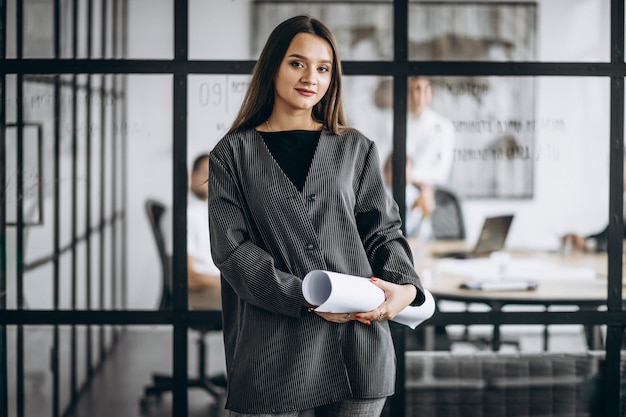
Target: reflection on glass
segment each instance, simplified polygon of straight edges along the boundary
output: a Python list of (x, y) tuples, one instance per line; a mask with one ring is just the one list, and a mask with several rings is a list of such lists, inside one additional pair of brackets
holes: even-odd
[[(127, 33), (126, 57), (133, 59), (166, 59), (173, 58), (174, 31), (173, 24), (173, 0), (135, 0), (126, 4), (128, 26)], [(219, 39), (222, 35), (217, 34), (213, 39)], [(238, 27), (243, 25), (232, 25)]]
[[(411, 60), (512, 61), (609, 61), (609, 30), (610, 2), (606, 0), (581, 0), (574, 7), (566, 0), (548, 1), (544, 0), (538, 2), (517, 3), (489, 2), (475, 3), (410, 3), (409, 8), (409, 44)], [(589, 28), (592, 33), (581, 34), (575, 29), (579, 25)], [(558, 39), (572, 39), (566, 48)]]
[[(462, 199), (468, 241), (475, 242), (484, 217), (495, 211), (497, 215), (512, 211), (516, 215), (507, 243), (516, 246), (559, 249), (561, 235), (575, 231), (584, 236), (601, 230), (607, 225), (608, 195), (609, 114), (609, 79), (599, 77), (582, 79), (567, 77), (469, 77), (434, 77), (429, 80), (432, 89), (428, 107), (440, 115), (438, 119), (447, 119), (446, 126), (453, 131), (450, 175), (444, 184)], [(344, 80), (346, 111), (352, 124), (377, 142), (382, 164), (392, 150), (391, 78), (346, 76)], [(413, 130), (408, 128), (407, 155), (411, 156), (414, 145)], [(436, 134), (427, 140), (437, 141), (444, 129), (444, 125), (431, 129)], [(415, 151), (415, 159), (424, 157), (424, 150)], [(435, 184), (442, 185), (442, 180), (435, 180)], [(438, 155), (434, 155), (436, 167)]]
[[(22, 178), (21, 201), (23, 216), (22, 220), (24, 225), (43, 225), (43, 201), (42, 203), (43, 189), (42, 156), (42, 125), (38, 123), (23, 123), (21, 131), (22, 149), (22, 157), (19, 176)], [(18, 128), (16, 124), (7, 124), (6, 129), (6, 141), (7, 145), (6, 154), (7, 164), (6, 169), (8, 179), (5, 190), (7, 196), (6, 201), (8, 206), (7, 215), (7, 223), (13, 225), (17, 223), (17, 187), (18, 169), (17, 146)]]
[(429, 78), (414, 76), (408, 80), (407, 156), (412, 159), (414, 181), (450, 186), (465, 198), (528, 198), (533, 196), (533, 152), (536, 132), (535, 91), (534, 78), (480, 77), (433, 77)]
[(23, 2), (23, 27), (28, 29), (24, 31), (22, 45), (24, 58), (52, 58), (54, 53), (53, 32), (54, 34), (54, 20), (51, 18), (54, 14), (54, 2), (47, 2), (27, 0)]
[[(162, 282), (159, 256), (146, 211), (146, 202), (150, 199), (161, 201), (168, 207), (172, 207), (172, 151), (174, 139), (172, 135), (173, 130), (172, 101), (172, 77), (168, 75), (128, 75), (125, 94), (127, 102), (127, 111), (121, 125), (127, 157), (127, 203), (127, 273), (129, 278), (126, 286), (128, 309), (158, 309)], [(169, 224), (162, 227), (173, 227)], [(183, 183), (176, 187), (184, 187)]]
[[(188, 91), (188, 148), (190, 149), (188, 161), (189, 189), (187, 204), (187, 227), (188, 281), (188, 304), (190, 309), (211, 310), (221, 310), (221, 304), (219, 284), (219, 271), (211, 259), (208, 229), (207, 206), (208, 185), (206, 181), (208, 177), (208, 159), (206, 155), (228, 130), (238, 111), (249, 84), (249, 76), (223, 75), (189, 76)], [(173, 235), (165, 228), (166, 253), (171, 256)], [(171, 210), (165, 212), (164, 223), (171, 222)]]
[(507, 61), (520, 60), (524, 61), (535, 60), (537, 41), (537, 4), (532, 3), (518, 4), (500, 3), (496, 4), (482, 3), (478, 4), (462, 3), (447, 4), (443, 3), (414, 3), (409, 5), (409, 51), (410, 59), (415, 60)]
[(265, 41), (274, 27), (284, 20), (298, 14), (308, 14), (317, 18), (326, 24), (336, 37), (342, 60), (393, 60), (393, 13), (392, 4), (384, 4), (364, 2), (354, 2), (341, 4), (329, 2), (325, 3), (273, 2), (263, 3), (256, 3), (256, 9), (254, 14), (256, 31), (252, 38), (256, 42), (252, 45), (253, 57), (258, 55)]
[[(125, 11), (122, 2), (107, 2), (103, 11), (102, 0), (89, 2), (91, 7), (87, 6), (87, 0), (59, 2), (59, 56), (55, 57), (54, 1), (47, 1), (26, 0), (21, 2), (7, 1), (7, 58), (15, 58), (18, 54), (17, 47), (22, 47), (21, 56), (25, 58), (87, 58), (109, 58), (120, 55), (122, 44), (122, 24)], [(166, 3), (156, 1), (143, 4), (138, 1), (129, 3), (137, 7), (129, 7), (129, 17), (136, 18), (137, 13), (142, 13), (146, 19), (157, 20), (160, 25), (134, 25), (144, 33), (151, 28), (155, 28), (155, 33), (163, 33), (163, 26), (171, 25), (171, 6), (168, 10)], [(22, 7), (22, 29), (23, 33), (21, 45), (17, 45), (17, 32), (18, 28), (16, 16), (18, 5)], [(155, 39), (150, 34), (139, 41)], [(133, 24), (129, 24), (129, 34), (133, 34)], [(75, 51), (73, 37), (75, 32), (77, 42)], [(138, 47), (139, 52), (151, 53), (144, 50)], [(87, 14), (90, 9), (92, 13), (91, 19)], [(87, 45), (87, 39), (91, 39), (91, 45)], [(159, 48), (163, 45), (157, 44), (153, 48)], [(117, 38), (117, 45), (112, 44)], [(102, 25), (106, 20), (106, 28)], [(138, 17), (139, 22), (144, 18)], [(166, 53), (171, 53), (171, 49)]]
[[(212, 2), (196, 0), (190, 3), (190, 58), (195, 59), (257, 59), (263, 45), (273, 28), (287, 18), (300, 14), (308, 14), (321, 20), (327, 25), (336, 37), (343, 60), (393, 60), (393, 11), (391, 2), (297, 2), (283, 1), (261, 2), (235, 2), (223, 0)], [(232, 21), (247, 21), (249, 15), (252, 19), (251, 24), (231, 25)], [(229, 42), (207, 42), (206, 39), (229, 39)]]
[[(53, 390), (53, 382), (50, 371), (50, 351), (53, 344), (53, 329), (49, 326), (25, 326), (23, 330), (23, 358), (22, 363), (18, 363), (15, 357), (7, 359), (11, 373), (17, 371), (16, 367), (22, 365), (24, 386), (26, 400), (24, 404), (25, 415), (44, 415), (48, 413), (49, 406), (52, 402)], [(9, 327), (8, 336), (8, 344), (16, 346), (16, 327)], [(9, 352), (16, 352), (9, 348)]]
[[(246, 60), (259, 58), (252, 55), (250, 45), (252, 25), (248, 24), (254, 2), (247, 1), (214, 0), (209, 2), (204, 0), (189, 0), (189, 59), (231, 59)], [(227, 42), (211, 41), (216, 39), (227, 39)], [(232, 24), (237, 21), (241, 24)]]
[(196, 156), (211, 149), (230, 127), (239, 109), (249, 84), (250, 76), (246, 75), (189, 75), (188, 80), (188, 166)]
[[(13, 226), (17, 219), (17, 201), (21, 203), (25, 226), (23, 230), (23, 253), (19, 256), (9, 256), (8, 271), (18, 271), (18, 262), (23, 262), (23, 282), (24, 298), (19, 301), (24, 308), (41, 309), (55, 308), (53, 290), (55, 286), (53, 265), (55, 242), (58, 237), (59, 259), (59, 308), (111, 308), (120, 306), (120, 255), (115, 258), (110, 255), (121, 246), (120, 217), (116, 217), (122, 206), (120, 197), (121, 179), (119, 168), (122, 160), (121, 136), (131, 137), (118, 114), (123, 106), (110, 75), (59, 75), (59, 89), (54, 76), (29, 74), (23, 77), (22, 97), (17, 97), (17, 77), (7, 77), (7, 155), (8, 225)], [(18, 99), (22, 104), (22, 126), (18, 130), (17, 109)], [(20, 165), (22, 172), (22, 193), (18, 196), (17, 178)], [(23, 154), (18, 161), (18, 139), (22, 140)], [(101, 296), (92, 292), (99, 290), (101, 283), (106, 292)], [(18, 253), (14, 244), (9, 246), (10, 253)], [(89, 245), (84, 243), (89, 235)], [(15, 291), (17, 280), (11, 288)], [(89, 287), (93, 294), (86, 294)], [(119, 233), (113, 234), (113, 227)]]
[(373, 76), (344, 76), (344, 101), (346, 116), (350, 125), (358, 129), (376, 143), (381, 165), (392, 153), (393, 93), (393, 81), (391, 77)]

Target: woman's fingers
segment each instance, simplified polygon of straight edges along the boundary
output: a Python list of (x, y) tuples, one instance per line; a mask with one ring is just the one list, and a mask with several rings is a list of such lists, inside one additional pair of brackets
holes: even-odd
[(375, 277), (371, 277), (371, 282), (383, 290), (385, 297), (385, 301), (375, 309), (363, 315), (368, 319), (375, 321), (391, 320), (413, 301), (417, 295), (417, 288), (411, 284), (405, 284), (401, 285), (389, 282)]
[(334, 313), (318, 312), (316, 311), (315, 313), (326, 320), (331, 322), (340, 323), (346, 323), (356, 319), (354, 313)]
[(375, 277), (371, 277), (371, 282), (383, 290), (385, 297), (385, 301), (378, 307), (368, 312), (350, 313), (327, 313), (315, 311), (316, 314), (328, 321), (338, 323), (345, 323), (356, 320), (366, 325), (370, 325), (374, 321), (380, 321), (391, 320), (415, 298), (417, 290), (415, 286), (409, 284), (405, 285), (400, 285), (385, 281)]

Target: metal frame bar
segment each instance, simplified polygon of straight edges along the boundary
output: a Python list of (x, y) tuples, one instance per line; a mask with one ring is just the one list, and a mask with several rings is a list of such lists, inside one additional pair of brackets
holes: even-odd
[[(92, 86), (92, 74), (87, 74), (86, 84), (85, 113), (85, 125), (87, 129), (85, 136), (86, 182), (85, 196), (86, 200), (85, 208), (86, 222), (87, 226), (86, 233), (86, 243), (85, 247), (86, 253), (86, 307), (88, 310), (92, 308), (92, 287), (93, 283), (92, 270), (92, 241), (91, 237), (92, 231), (92, 195), (91, 191), (92, 175), (92, 102), (91, 98)], [(95, 333), (93, 331), (92, 326), (88, 325), (86, 339), (87, 341), (86, 352), (87, 371), (88, 379), (92, 378), (95, 372), (92, 361), (94, 345), (93, 341)], [(87, 8), (86, 12), (87, 28), (93, 28), (93, 0), (87, 0)], [(92, 31), (88, 29), (87, 30), (87, 59), (92, 59), (93, 52), (92, 43)]]
[[(7, 224), (6, 223), (6, 187), (3, 185), (6, 184), (6, 133), (4, 127), (0, 131), (0, 313), (5, 311), (7, 306), (7, 261), (6, 252), (7, 248), (6, 235)], [(8, 375), (7, 352), (7, 326), (0, 323), (0, 415), (8, 415)], [(7, 16), (7, 11), (6, 0), (0, 0), (0, 60), (5, 60), (6, 56), (7, 40), (7, 32), (6, 28)], [(0, 75), (0, 126), (6, 125), (6, 74)]]
[[(528, 76), (623, 76), (626, 72), (626, 63), (592, 62), (504, 62), (482, 61), (409, 61), (405, 62), (383, 61), (351, 61), (347, 60), (342, 62), (343, 75), (371, 75), (408, 77), (413, 74), (436, 75)], [(56, 61), (29, 58), (25, 59), (4, 59), (0, 74), (21, 73), (53, 74), (58, 73), (74, 73), (97, 74), (103, 73), (120, 74), (171, 74), (175, 73), (198, 74), (232, 74), (249, 75), (256, 61), (248, 60), (239, 61), (221, 60), (189, 60), (184, 62), (175, 60), (154, 60), (140, 59), (134, 60), (112, 59), (103, 60), (65, 59)]]
[[(187, 252), (186, 236), (187, 224), (187, 187), (179, 186), (187, 183), (187, 71), (174, 71), (173, 78), (173, 126), (172, 143), (173, 153), (172, 157), (173, 169), (172, 195), (173, 199), (173, 224), (165, 227), (173, 227), (173, 261), (172, 265), (173, 277), (173, 313), (188, 311)], [(187, 352), (188, 348), (187, 338), (188, 328), (186, 323), (175, 323), (173, 331), (173, 398), (172, 417), (188, 414), (187, 370), (188, 366)], [(184, 64), (188, 59), (188, 5), (187, 0), (174, 0), (174, 61)]]
[[(622, 287), (624, 223), (623, 210), (624, 176), (624, 102), (625, 98), (624, 81), (624, 74), (611, 77), (610, 116), (610, 177), (609, 194), (608, 271), (607, 304), (608, 311), (614, 313), (621, 313), (623, 308)], [(604, 402), (607, 406), (605, 412), (607, 416), (617, 416), (622, 415), (620, 396), (621, 378), (621, 351), (625, 322), (618, 325), (608, 325), (605, 345), (606, 357), (604, 365)], [(625, 44), (624, 39), (624, 2), (620, 0), (611, 0), (611, 63), (624, 63), (626, 57), (624, 53)]]
[[(26, 122), (21, 124), (13, 123), (4, 123), (4, 134), (10, 128), (14, 128), (18, 131), (23, 131), (24, 128), (36, 128), (37, 134), (36, 140), (37, 160), (37, 191), (38, 219), (34, 222), (29, 222), (25, 219), (23, 219), (22, 226), (27, 226), (42, 225), (44, 221), (43, 215), (44, 210), (43, 203), (43, 159), (42, 155), (43, 143), (43, 129), (41, 123), (32, 123)], [(12, 222), (8, 220), (5, 220), (7, 226), (17, 226), (17, 222)]]
[[(394, 199), (401, 202), (405, 201), (406, 159), (407, 81), (407, 77), (394, 76), (393, 81), (393, 141), (392, 164), (392, 186)], [(391, 327), (397, 366), (396, 373), (395, 395), (391, 397), (387, 403), (384, 412), (390, 416), (405, 416), (405, 365), (406, 333), (404, 326), (394, 324)], [(394, 3), (393, 17), (394, 29), (394, 62), (404, 64), (408, 62), (409, 58), (408, 22), (409, 10), (408, 0), (401, 0)], [(398, 204), (401, 217), (404, 220), (406, 213), (406, 204)]]

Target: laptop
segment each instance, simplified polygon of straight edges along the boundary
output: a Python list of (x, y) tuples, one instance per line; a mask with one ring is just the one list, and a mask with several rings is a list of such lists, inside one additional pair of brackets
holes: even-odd
[(449, 258), (463, 259), (480, 257), (484, 257), (489, 255), (504, 248), (506, 239), (514, 216), (511, 214), (509, 215), (504, 215), (491, 217), (487, 217), (484, 222), (478, 240), (472, 249), (456, 251), (449, 251), (433, 252), (432, 255), (438, 258), (448, 257)]

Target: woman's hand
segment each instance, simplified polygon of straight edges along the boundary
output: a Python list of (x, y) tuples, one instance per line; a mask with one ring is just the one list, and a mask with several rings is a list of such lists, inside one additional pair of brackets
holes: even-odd
[(415, 201), (412, 206), (412, 210), (418, 209), (418, 208), (422, 210), (422, 217), (426, 218), (430, 217), (435, 208), (436, 204), (435, 199), (435, 190), (433, 186), (429, 184), (421, 183), (413, 183), (420, 191), (420, 195)]
[(318, 312), (314, 312), (318, 315), (328, 321), (336, 323), (346, 323), (355, 320), (355, 313), (336, 313)]
[(314, 313), (328, 321), (338, 323), (346, 323), (350, 321), (355, 319), (354, 313), (338, 313), (318, 312), (314, 310), (317, 306), (315, 306), (305, 301), (305, 305), (310, 313)]
[(370, 326), (372, 321), (376, 321), (391, 320), (401, 311), (411, 303), (417, 297), (417, 289), (414, 285), (410, 284), (399, 285), (376, 278), (372, 277), (370, 281), (383, 290), (385, 296), (385, 300), (380, 306), (373, 310), (368, 312), (358, 312), (334, 313), (311, 311), (328, 321), (338, 323), (345, 323), (356, 320)]
[(361, 322), (369, 325), (373, 321), (379, 321), (390, 320), (397, 316), (402, 310), (415, 300), (417, 293), (417, 288), (411, 284), (405, 284), (401, 285), (382, 280), (372, 276), (371, 282), (383, 290), (385, 295), (385, 300), (382, 304), (372, 311), (354, 314), (353, 317)]

